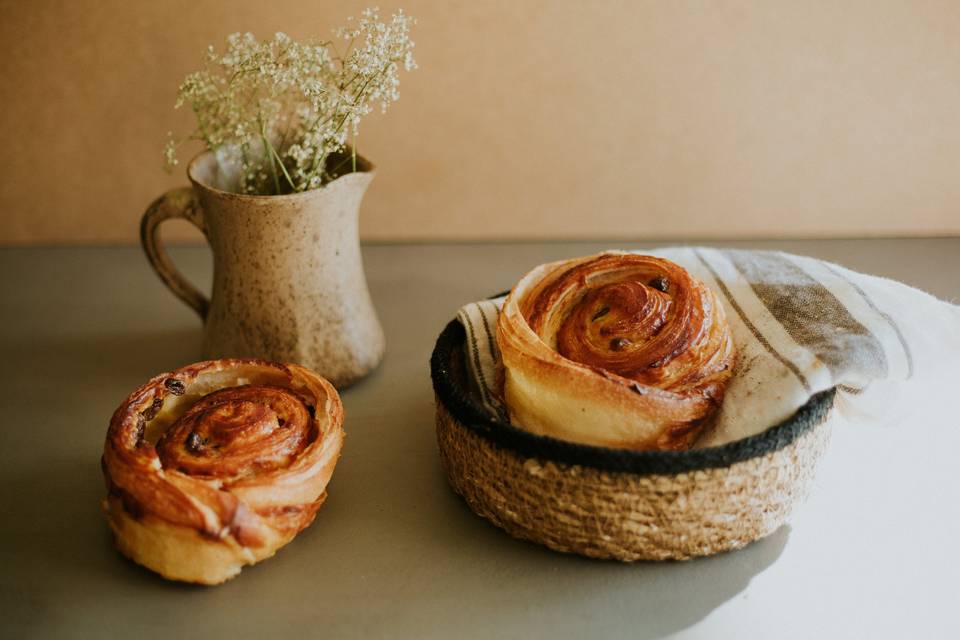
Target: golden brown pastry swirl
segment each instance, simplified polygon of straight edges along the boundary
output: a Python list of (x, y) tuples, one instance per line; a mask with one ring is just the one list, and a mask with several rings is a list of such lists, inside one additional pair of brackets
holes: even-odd
[(154, 378), (125, 399), (112, 418), (103, 454), (103, 468), (109, 494), (103, 507), (122, 553), (168, 578), (215, 585), (237, 574), (243, 566), (268, 557), (311, 523), (326, 496), (326, 487), (337, 461), (343, 441), (342, 404), (331, 384), (303, 367), (250, 360), (221, 360), (199, 363)]
[(504, 396), (512, 423), (534, 432), (585, 443), (638, 449), (690, 447), (712, 412), (719, 406), (736, 357), (725, 313), (710, 289), (676, 264), (661, 258), (616, 252), (607, 253), (543, 265), (524, 276), (506, 300), (498, 322), (497, 337), (505, 367)]
[(306, 446), (311, 435), (312, 421), (304, 401), (285, 389), (263, 385), (245, 386), (220, 390), (205, 396), (176, 421), (159, 440), (156, 449), (164, 468), (175, 469), (194, 476), (235, 477), (286, 467)]

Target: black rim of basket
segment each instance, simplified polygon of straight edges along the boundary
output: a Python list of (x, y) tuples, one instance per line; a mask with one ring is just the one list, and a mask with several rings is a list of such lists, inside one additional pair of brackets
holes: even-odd
[(834, 401), (836, 390), (830, 389), (816, 394), (791, 417), (759, 434), (718, 446), (680, 451), (632, 451), (570, 442), (527, 432), (508, 423), (490, 417), (469, 391), (462, 386), (450, 372), (450, 360), (464, 344), (466, 334), (462, 324), (454, 318), (439, 336), (431, 357), (431, 373), (434, 389), (439, 401), (458, 423), (489, 442), (523, 456), (594, 468), (602, 471), (627, 472), (640, 475), (655, 474), (671, 474), (723, 467), (783, 449), (826, 419)]

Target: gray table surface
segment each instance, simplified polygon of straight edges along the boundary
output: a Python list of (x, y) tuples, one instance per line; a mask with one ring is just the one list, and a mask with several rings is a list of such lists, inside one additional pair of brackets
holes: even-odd
[[(157, 281), (137, 248), (0, 249), (0, 296), (3, 312), (0, 412), (4, 421), (0, 451), (0, 637), (273, 638), (629, 637), (960, 638), (960, 491), (956, 458), (960, 441), (957, 420), (936, 412), (894, 428), (852, 427), (836, 431), (811, 496), (787, 527), (739, 552), (689, 562), (622, 564), (562, 555), (510, 538), (470, 512), (445, 484), (436, 452), (428, 359), (435, 337), (460, 304), (508, 287), (533, 264), (610, 247), (610, 243), (367, 246), (364, 251), (371, 290), (386, 330), (389, 351), (379, 370), (344, 394), (348, 438), (326, 502), (314, 524), (276, 556), (221, 587), (205, 588), (168, 583), (115, 553), (97, 505), (104, 491), (98, 462), (109, 417), (120, 400), (148, 377), (199, 359), (200, 322)], [(960, 299), (960, 239), (744, 242), (735, 246), (775, 248), (831, 259), (855, 269), (897, 278), (946, 299)], [(211, 264), (206, 248), (185, 247), (174, 250), (175, 261), (196, 281), (209, 287)]]

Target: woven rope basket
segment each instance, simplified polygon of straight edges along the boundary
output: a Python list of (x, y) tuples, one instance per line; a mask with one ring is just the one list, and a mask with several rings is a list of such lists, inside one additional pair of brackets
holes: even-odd
[(740, 548), (777, 530), (806, 496), (830, 435), (830, 415), (836, 393), (832, 390), (816, 395), (792, 417), (758, 435), (717, 447), (680, 451), (626, 451), (572, 443), (532, 434), (487, 416), (467, 381), (464, 353), (465, 331), (456, 319), (440, 334), (430, 362), (437, 403), (436, 428), (442, 465), (452, 487), (475, 512), (515, 537), (536, 542), (558, 551), (625, 561), (687, 559)]

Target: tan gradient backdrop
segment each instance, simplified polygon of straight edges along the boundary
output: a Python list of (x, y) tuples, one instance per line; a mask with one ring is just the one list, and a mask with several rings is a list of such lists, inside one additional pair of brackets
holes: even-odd
[[(421, 70), (404, 77), (402, 99), (387, 116), (375, 115), (365, 123), (359, 149), (381, 167), (363, 208), (362, 234), (372, 240), (604, 237), (609, 238), (960, 234), (960, 1), (712, 2), (457, 1), (400, 0), (420, 20), (415, 34)], [(0, 2), (0, 69), (3, 91), (0, 243), (134, 241), (140, 214), (153, 196), (186, 180), (161, 171), (160, 151), (167, 129), (188, 127), (190, 114), (171, 111), (178, 82), (201, 61), (204, 49), (233, 31), (252, 30), (261, 37), (282, 29), (294, 36), (323, 35), (366, 4), (327, 0), (125, 1)]]

